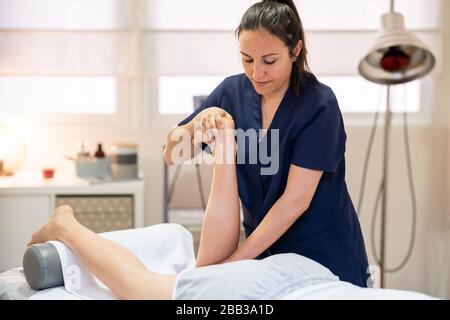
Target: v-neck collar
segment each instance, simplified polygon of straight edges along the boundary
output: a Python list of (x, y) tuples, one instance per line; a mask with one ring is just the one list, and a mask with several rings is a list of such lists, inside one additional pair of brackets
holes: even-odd
[(257, 93), (253, 85), (247, 76), (246, 78), (251, 91), (253, 100), (252, 113), (253, 122), (252, 120), (252, 127), (258, 131), (258, 141), (260, 142), (267, 137), (267, 133), (269, 133), (271, 129), (279, 129), (280, 114), (284, 114), (289, 105), (288, 101), (292, 101), (293, 98), (297, 98), (295, 92), (291, 84), (290, 84), (278, 106), (275, 112), (271, 122), (268, 127), (265, 131), (263, 135), (259, 136), (260, 130), (263, 130), (262, 121), (262, 108), (261, 104), (262, 100), (262, 96)]

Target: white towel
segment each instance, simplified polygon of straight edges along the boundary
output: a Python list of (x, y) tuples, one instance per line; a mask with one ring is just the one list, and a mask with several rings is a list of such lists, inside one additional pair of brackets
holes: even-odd
[[(192, 235), (188, 230), (177, 224), (165, 224), (159, 224), (144, 228), (124, 230), (98, 234), (121, 245), (127, 249), (133, 254), (151, 271), (166, 274), (171, 274), (178, 273), (186, 269), (195, 267), (195, 258)], [(58, 241), (49, 241), (57, 248), (61, 262), (65, 286), (65, 290), (69, 293), (83, 299), (116, 299), (117, 297), (99, 280), (88, 270), (74, 253), (65, 245)], [(48, 292), (33, 296), (34, 299), (46, 299), (47, 294), (51, 295), (53, 290), (45, 290)]]

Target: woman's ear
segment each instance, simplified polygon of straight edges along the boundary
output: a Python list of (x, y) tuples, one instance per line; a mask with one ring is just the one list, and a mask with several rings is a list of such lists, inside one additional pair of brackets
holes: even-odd
[(302, 49), (303, 44), (302, 40), (299, 40), (297, 44), (294, 49), (293, 56), (294, 54), (293, 61), (296, 61), (298, 57), (299, 56)]

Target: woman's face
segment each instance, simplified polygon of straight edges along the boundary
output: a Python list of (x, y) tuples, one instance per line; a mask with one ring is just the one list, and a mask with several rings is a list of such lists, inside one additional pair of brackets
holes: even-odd
[[(243, 67), (245, 73), (253, 85), (258, 94), (265, 96), (275, 94), (288, 87), (289, 82), (292, 69), (292, 65), (293, 59), (289, 53), (288, 47), (284, 44), (282, 40), (266, 31), (244, 30), (239, 37), (240, 49)], [(297, 56), (301, 49), (301, 40), (293, 52)]]

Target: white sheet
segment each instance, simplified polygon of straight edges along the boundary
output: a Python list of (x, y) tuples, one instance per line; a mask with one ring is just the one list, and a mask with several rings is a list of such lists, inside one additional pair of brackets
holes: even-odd
[(294, 291), (282, 298), (284, 300), (423, 300), (436, 299), (436, 298), (420, 293), (411, 291), (388, 289), (362, 288), (347, 282), (341, 281), (335, 281), (301, 288)]
[(173, 299), (190, 300), (274, 300), (280, 299), (294, 290), (316, 284), (339, 280), (339, 278), (321, 264), (306, 257), (293, 253), (283, 253), (269, 256), (261, 260), (249, 259), (191, 269), (182, 272), (177, 278), (173, 295)]
[[(122, 245), (137, 257), (149, 270), (160, 273), (167, 274), (178, 273), (185, 269), (195, 267), (195, 259), (192, 236), (188, 230), (177, 224), (159, 224), (144, 228), (110, 232), (99, 234), (102, 236)], [(99, 280), (91, 273), (87, 269), (79, 259), (69, 248), (59, 241), (50, 241), (56, 248), (60, 256), (65, 286), (65, 291), (62, 287), (41, 291), (33, 295), (30, 299), (73, 299), (77, 298), (86, 299), (116, 299), (115, 295)]]
[[(283, 297), (282, 300), (432, 300), (438, 299), (418, 292), (390, 289), (373, 289), (357, 287), (347, 282), (336, 281), (300, 288)], [(62, 287), (58, 287), (35, 293), (30, 299), (33, 300), (68, 300), (83, 299), (75, 295), (69, 293)]]

